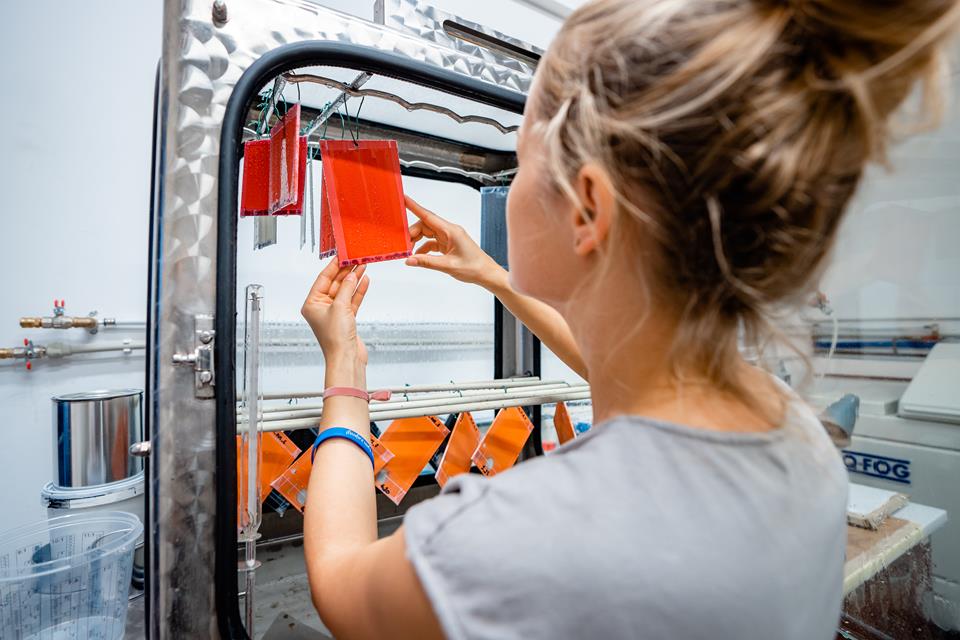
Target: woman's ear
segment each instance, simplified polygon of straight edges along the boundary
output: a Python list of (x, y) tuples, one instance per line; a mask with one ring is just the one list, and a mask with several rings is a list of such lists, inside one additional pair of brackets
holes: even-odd
[(574, 252), (577, 256), (584, 257), (595, 251), (605, 243), (616, 211), (616, 197), (608, 176), (602, 167), (595, 163), (586, 163), (579, 171), (574, 186), (581, 204), (580, 209), (574, 208), (572, 213), (574, 230), (573, 236)]

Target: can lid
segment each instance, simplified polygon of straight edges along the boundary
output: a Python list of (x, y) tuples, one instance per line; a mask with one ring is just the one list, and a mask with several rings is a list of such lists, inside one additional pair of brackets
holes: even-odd
[(47, 483), (41, 491), (41, 499), (45, 506), (53, 506), (61, 508), (82, 508), (104, 504), (110, 504), (143, 494), (144, 490), (144, 471), (120, 481), (105, 484), (74, 488), (67, 488), (58, 486), (52, 483)]
[(143, 391), (140, 389), (130, 389), (98, 390), (57, 395), (50, 399), (55, 402), (64, 401), (78, 401), (101, 400), (132, 396), (137, 395), (142, 395)]

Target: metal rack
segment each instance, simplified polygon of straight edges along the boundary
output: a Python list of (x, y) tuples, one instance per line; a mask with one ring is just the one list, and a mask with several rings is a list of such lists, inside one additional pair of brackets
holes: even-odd
[[(460, 182), (472, 187), (502, 184), (511, 180), (516, 171), (516, 157), (514, 153), (498, 151), (368, 120), (358, 120), (355, 126), (345, 125), (339, 118), (331, 118), (331, 106), (319, 108), (301, 104), (302, 121), (314, 123), (305, 131), (311, 147), (315, 149), (321, 138), (318, 132), (321, 122), (325, 127), (326, 136), (333, 139), (356, 135), (361, 140), (396, 139), (400, 150), (400, 161), (406, 175)], [(491, 119), (481, 116), (464, 116), (438, 105), (408, 102), (410, 109), (442, 113), (453, 120), (485, 124)], [(244, 140), (259, 138), (257, 131), (244, 128)], [(246, 120), (256, 120), (259, 114), (256, 109), (250, 109)], [(512, 128), (497, 122), (497, 126), (506, 129)], [(341, 99), (337, 98), (330, 104), (339, 103)], [(362, 74), (371, 78), (373, 74)], [(387, 98), (391, 102), (397, 101)]]

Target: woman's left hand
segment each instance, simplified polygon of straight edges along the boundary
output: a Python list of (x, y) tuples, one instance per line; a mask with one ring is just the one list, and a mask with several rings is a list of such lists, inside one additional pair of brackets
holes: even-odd
[[(356, 315), (369, 287), (369, 277), (365, 276), (365, 266), (340, 268), (335, 257), (321, 272), (314, 283), (300, 311), (313, 331), (319, 343), (329, 370), (332, 365), (349, 369), (356, 364), (360, 370), (365, 367), (367, 360), (367, 350), (357, 334)], [(353, 377), (360, 376), (360, 380), (342, 382), (356, 385), (364, 379), (363, 371), (353, 371)]]

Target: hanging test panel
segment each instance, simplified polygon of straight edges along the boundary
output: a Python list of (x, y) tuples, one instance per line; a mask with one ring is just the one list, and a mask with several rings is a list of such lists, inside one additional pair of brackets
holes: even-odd
[[(276, 599), (277, 562), (297, 570), (303, 478), (309, 471), (307, 448), (322, 413), (322, 357), (307, 327), (295, 317), (307, 288), (323, 265), (323, 150), (347, 143), (396, 155), (377, 161), (382, 172), (398, 165), (404, 193), (441, 209), (478, 239), (493, 228), (502, 236), (502, 220), (481, 220), (481, 199), (493, 217), (516, 169), (515, 134), (540, 50), (517, 40), (409, 0), (378, 0), (374, 23), (294, 0), (166, 1), (162, 57), (158, 78), (151, 218), (147, 396), (148, 471), (146, 632), (152, 638), (265, 636), (277, 613), (310, 604), (304, 589), (289, 609)], [(475, 418), (481, 441), (498, 411), (523, 406), (534, 427), (530, 436), (487, 443), (481, 463), (495, 470), (540, 451), (540, 406), (588, 400), (589, 389), (572, 381), (540, 379), (540, 343), (488, 294), (393, 261), (368, 265), (373, 282), (358, 329), (370, 352), (369, 385), (394, 392), (371, 405), (378, 459), (378, 513), (383, 534), (396, 527), (407, 506), (438, 491), (435, 475), (457, 419)], [(300, 143), (283, 144), (300, 181), (289, 180), (271, 216), (258, 202), (241, 218), (245, 150), (261, 145), (256, 162), (270, 164), (264, 152), (274, 126), (289, 123), (297, 111)], [(501, 236), (484, 241), (491, 254), (506, 243)], [(403, 246), (380, 257), (403, 256)], [(403, 496), (388, 494), (402, 484)]]

